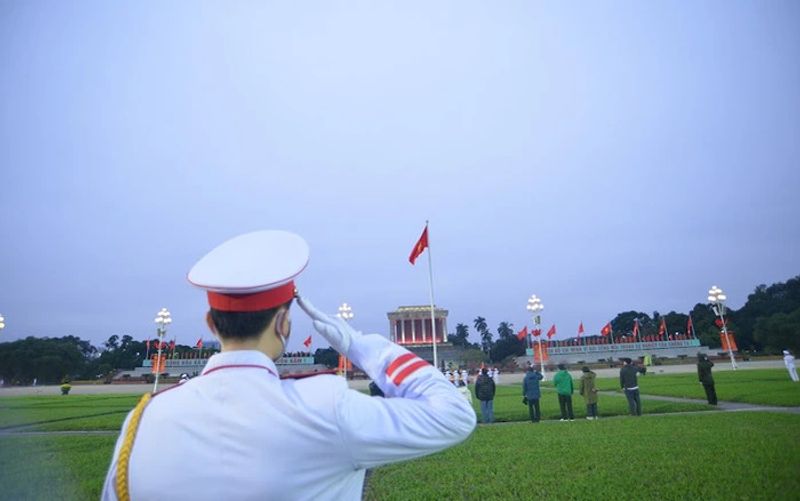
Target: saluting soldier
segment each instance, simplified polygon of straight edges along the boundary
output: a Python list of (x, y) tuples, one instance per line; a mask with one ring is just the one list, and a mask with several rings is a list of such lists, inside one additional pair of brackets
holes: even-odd
[[(365, 469), (431, 454), (461, 442), (474, 430), (476, 418), (472, 409), (439, 371), (412, 353), (378, 335), (363, 335), (339, 318), (323, 313), (296, 294), (294, 280), (308, 264), (308, 246), (300, 236), (283, 231), (260, 231), (235, 237), (208, 253), (189, 271), (189, 281), (207, 291), (210, 309), (205, 318), (211, 330), (221, 343), (221, 352), (211, 357), (200, 376), (150, 397), (145, 395), (123, 424), (102, 493), (103, 500), (189, 499), (194, 500), (286, 499), (331, 500), (361, 499)], [(294, 297), (313, 321), (314, 328), (338, 351), (367, 373), (387, 398), (374, 398), (349, 389), (344, 378), (325, 374), (298, 380), (280, 380), (274, 362), (284, 350), (290, 334), (290, 308)]]

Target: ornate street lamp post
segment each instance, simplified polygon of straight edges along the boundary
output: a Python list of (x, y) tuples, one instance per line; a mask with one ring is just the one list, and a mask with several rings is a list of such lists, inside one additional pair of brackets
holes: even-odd
[(170, 313), (166, 308), (162, 308), (158, 313), (154, 321), (157, 325), (158, 350), (156, 362), (157, 368), (154, 385), (153, 393), (155, 394), (157, 391), (160, 373), (164, 371), (165, 367), (161, 366), (162, 360), (161, 356), (163, 347), (163, 340), (166, 335), (167, 328), (172, 321)]
[[(351, 307), (345, 302), (338, 308), (338, 312), (337, 316), (348, 322), (354, 317), (354, 314)], [(346, 355), (342, 353), (343, 363), (343, 374), (346, 380), (347, 378), (347, 367), (348, 361)]]
[(714, 312), (720, 319), (722, 327), (722, 332), (725, 337), (733, 370), (737, 370), (737, 367), (731, 346), (731, 340), (728, 334), (726, 323), (724, 315), (726, 310), (725, 305), (726, 296), (720, 288), (716, 286), (713, 286), (708, 292), (708, 301), (712, 304), (712, 308)]
[[(534, 328), (539, 334), (537, 337), (539, 348), (541, 371), (544, 380), (547, 379), (545, 374), (544, 365), (544, 356), (542, 346), (540, 326), (541, 322), (540, 312), (544, 309), (544, 307), (540, 299), (534, 294), (528, 299), (527, 310), (531, 312), (533, 316)], [(533, 347), (530, 338), (531, 334), (528, 335), (528, 343), (529, 347)]]

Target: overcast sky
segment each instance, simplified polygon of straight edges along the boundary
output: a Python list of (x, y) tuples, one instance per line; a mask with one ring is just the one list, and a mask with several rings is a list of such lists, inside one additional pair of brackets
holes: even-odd
[[(530, 325), (526, 301), (534, 293), (543, 298), (545, 328), (556, 322), (560, 338), (574, 335), (581, 320), (591, 335), (621, 310), (686, 312), (717, 284), (737, 309), (757, 284), (784, 281), (800, 273), (800, 9), (798, 1), (740, 2), (403, 2), (80, 2), (4, 0), (0, 5), (0, 142), (2, 233), (0, 248), (0, 311), (7, 320), (1, 339), (75, 334), (98, 344), (113, 334), (146, 338), (155, 332), (154, 316), (162, 306), (171, 309), (178, 343), (192, 344), (204, 334), (205, 294), (186, 282), (187, 270), (210, 249), (234, 235), (259, 229), (286, 229), (302, 235), (311, 244), (311, 264), (298, 280), (300, 291), (330, 313), (344, 300), (354, 307), (356, 328), (388, 335), (387, 311), (428, 302), (427, 254), (411, 267), (407, 256), (429, 218), (436, 304), (449, 310), (449, 328), (472, 320), (483, 315), (494, 332), (501, 321)], [(295, 308), (292, 350), (313, 330), (301, 310)], [(315, 335), (313, 349), (325, 344)]]

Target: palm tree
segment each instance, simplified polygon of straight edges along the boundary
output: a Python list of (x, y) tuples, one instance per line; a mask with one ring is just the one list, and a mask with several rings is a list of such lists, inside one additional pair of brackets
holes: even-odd
[(514, 336), (514, 333), (512, 325), (504, 321), (499, 324), (498, 329), (498, 335), (500, 339), (510, 338), (510, 337)]
[(487, 354), (491, 351), (492, 343), (492, 333), (488, 329), (487, 323), (485, 318), (478, 316), (474, 321), (475, 329), (480, 333), (482, 350)]
[(468, 326), (464, 324), (459, 323), (456, 327), (456, 334), (448, 334), (448, 339), (454, 346), (458, 346), (469, 347), (469, 339), (468, 341), (469, 333)]

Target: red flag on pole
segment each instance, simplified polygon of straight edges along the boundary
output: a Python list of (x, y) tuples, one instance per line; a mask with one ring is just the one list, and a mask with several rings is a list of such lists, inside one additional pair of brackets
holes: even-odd
[(413, 266), (416, 260), (423, 252), (428, 246), (428, 229), (427, 224), (418, 241), (415, 245), (409, 257), (409, 261)]
[(310, 334), (305, 341), (303, 343), (306, 348), (310, 348), (310, 347), (312, 343), (312, 338)]
[(659, 326), (658, 335), (661, 336), (665, 335), (667, 330), (664, 317), (661, 317), (661, 321)]
[(603, 336), (607, 336), (611, 334), (612, 332), (612, 328), (610, 323), (609, 321), (601, 330), (601, 335)]
[(687, 326), (687, 336), (694, 337), (694, 331), (693, 324), (691, 316), (688, 317)]
[(549, 339), (556, 335), (556, 326), (557, 325), (553, 324), (546, 334), (548, 338)]
[(524, 327), (524, 328), (517, 333), (517, 338), (521, 341), (525, 340), (527, 338), (528, 332), (527, 326)]
[(584, 325), (583, 327), (582, 321), (579, 325), (578, 332), (578, 338), (585, 332), (584, 329)]
[(541, 334), (541, 329), (535, 329), (533, 330), (532, 331), (532, 335), (535, 337), (539, 337)]
[(202, 338), (197, 339), (196, 348), (202, 349), (203, 345), (203, 341)]
[(634, 337), (638, 337), (639, 335), (639, 328), (638, 319), (634, 319), (633, 335)]
[(175, 350), (176, 344), (175, 340), (171, 340), (169, 344), (169, 348), (172, 352), (173, 351)]

